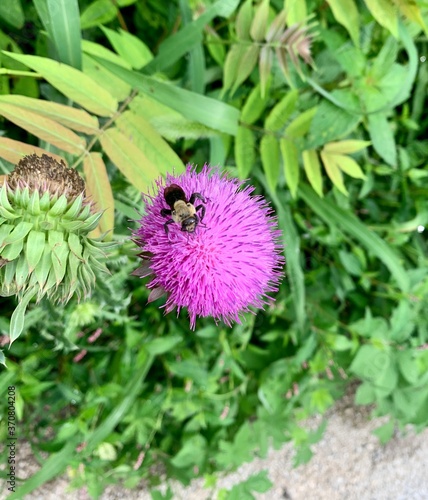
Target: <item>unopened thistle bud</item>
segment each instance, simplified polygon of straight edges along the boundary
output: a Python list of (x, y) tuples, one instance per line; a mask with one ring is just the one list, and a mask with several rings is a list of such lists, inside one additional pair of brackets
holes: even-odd
[(46, 155), (29, 155), (21, 160), (0, 188), (0, 295), (5, 296), (17, 295), (20, 303), (12, 316), (11, 327), (11, 342), (22, 332), (24, 312), (29, 301), (35, 297), (38, 303), (44, 296), (56, 303), (66, 303), (75, 293), (79, 299), (88, 297), (95, 283), (94, 269), (108, 272), (103, 261), (105, 257), (104, 248), (110, 244), (89, 237), (88, 233), (96, 228), (102, 213), (93, 213), (91, 205), (85, 197), (85, 185), (77, 171)]

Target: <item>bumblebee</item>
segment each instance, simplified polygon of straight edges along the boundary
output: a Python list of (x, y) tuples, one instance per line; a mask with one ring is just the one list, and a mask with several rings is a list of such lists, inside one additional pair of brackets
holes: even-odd
[(168, 226), (173, 223), (181, 224), (181, 231), (189, 233), (194, 233), (199, 223), (201, 223), (205, 215), (205, 206), (201, 204), (195, 207), (194, 204), (197, 199), (202, 201), (202, 203), (206, 203), (206, 198), (199, 193), (193, 193), (188, 201), (184, 191), (178, 184), (172, 184), (164, 189), (164, 195), (165, 201), (171, 209), (162, 209), (161, 214), (163, 217), (172, 216), (164, 225), (166, 234), (168, 234)]

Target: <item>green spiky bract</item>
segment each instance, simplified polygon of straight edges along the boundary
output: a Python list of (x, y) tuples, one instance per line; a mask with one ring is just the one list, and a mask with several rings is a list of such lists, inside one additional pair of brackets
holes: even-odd
[(82, 180), (75, 171), (45, 155), (40, 158), (33, 154), (23, 159), (0, 189), (0, 295), (5, 296), (17, 295), (19, 303), (11, 318), (10, 336), (11, 342), (19, 336), (23, 329), (25, 309), (32, 298), (39, 302), (44, 296), (55, 303), (67, 303), (74, 294), (81, 300), (89, 296), (95, 284), (95, 270), (108, 272), (105, 262), (105, 249), (112, 244), (87, 236), (91, 231), (96, 228), (102, 213), (93, 213), (90, 204), (85, 200), (84, 185)]

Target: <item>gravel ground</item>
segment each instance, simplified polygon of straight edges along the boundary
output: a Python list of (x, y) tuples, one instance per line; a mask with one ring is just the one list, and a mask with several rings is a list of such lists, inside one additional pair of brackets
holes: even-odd
[[(269, 492), (256, 495), (259, 500), (389, 500), (428, 500), (428, 429), (419, 434), (410, 431), (405, 435), (397, 435), (383, 447), (371, 432), (386, 421), (381, 419), (368, 421), (368, 409), (351, 406), (352, 396), (345, 396), (330, 413), (328, 427), (321, 442), (313, 447), (314, 456), (308, 464), (296, 468), (292, 468), (293, 446), (288, 444), (278, 451), (272, 450), (266, 459), (258, 459), (241, 467), (238, 471), (219, 480), (218, 488), (230, 487), (258, 471), (266, 469), (274, 487)], [(83, 490), (68, 492), (67, 478), (58, 478), (30, 495), (26, 499), (54, 500), (58, 499), (87, 500), (90, 496)], [(216, 499), (214, 492), (203, 489), (203, 481), (199, 479), (186, 488), (178, 484), (172, 485), (175, 499), (193, 500)], [(107, 489), (102, 496), (102, 500), (125, 499), (150, 500), (150, 494), (142, 488), (130, 491), (114, 486)], [(21, 445), (19, 453), (19, 476), (29, 477), (37, 469), (37, 465), (31, 455), (29, 446)], [(319, 425), (321, 419), (314, 417), (308, 423), (310, 427)], [(3, 483), (2, 488), (1, 500), (8, 498)]]

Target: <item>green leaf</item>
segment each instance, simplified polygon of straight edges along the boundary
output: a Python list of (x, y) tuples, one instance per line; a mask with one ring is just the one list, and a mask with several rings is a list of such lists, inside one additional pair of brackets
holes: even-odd
[(98, 59), (101, 64), (135, 88), (177, 111), (189, 119), (205, 125), (213, 129), (218, 130), (233, 135), (237, 132), (239, 116), (239, 111), (231, 106), (225, 104), (220, 101), (197, 94), (178, 87), (172, 84), (161, 82), (153, 78), (127, 70), (116, 65), (108, 61)]
[(306, 23), (308, 16), (306, 4), (306, 0), (305, 1), (299, 0), (284, 0), (284, 7), (287, 14), (287, 23), (289, 27), (297, 23)]
[(272, 483), (267, 476), (267, 471), (264, 470), (250, 476), (247, 480), (243, 481), (232, 487), (231, 491), (228, 491), (222, 500), (254, 500), (255, 498), (252, 492), (254, 491), (259, 493), (263, 493), (268, 491), (272, 487)]
[(103, 213), (99, 223), (101, 233), (113, 232), (114, 226), (114, 200), (111, 185), (109, 181), (107, 170), (100, 153), (92, 152), (85, 156), (83, 166), (85, 177), (86, 190), (89, 197), (94, 203), (96, 211), (102, 211)]
[(348, 156), (342, 155), (338, 155), (329, 155), (330, 157), (342, 171), (354, 178), (365, 179), (366, 177), (360, 167), (354, 159)]
[(111, 44), (122, 59), (128, 63), (133, 68), (140, 69), (149, 63), (153, 59), (153, 55), (146, 45), (140, 39), (128, 32), (121, 29), (117, 32), (101, 25), (100, 27), (107, 37)]
[(4, 1), (0, 2), (0, 17), (7, 23), (11, 26), (17, 29), (21, 29), (24, 25), (25, 19), (24, 14), (21, 3), (21, 0), (14, 0), (9, 2)]
[(3, 51), (6, 54), (13, 59), (17, 60), (39, 73), (53, 86), (69, 98), (88, 110), (101, 116), (110, 116), (116, 111), (118, 103), (116, 99), (103, 88), (98, 85), (93, 79), (76, 69), (49, 59), (30, 55), (24, 55)]
[(339, 167), (335, 157), (337, 155), (332, 155), (322, 152), (320, 154), (322, 162), (329, 178), (337, 189), (347, 196), (348, 194), (343, 182), (343, 178), (342, 173)]
[(144, 113), (138, 114), (131, 111), (125, 111), (116, 121), (117, 128), (133, 141), (132, 142), (143, 152), (146, 159), (143, 167), (149, 172), (153, 167), (160, 172), (165, 173), (174, 169), (177, 174), (184, 172), (185, 168), (183, 162), (171, 147), (142, 115)]
[(417, 382), (419, 377), (419, 373), (413, 350), (405, 350), (401, 351), (398, 351), (397, 355), (398, 363), (399, 368), (403, 376), (410, 384), (415, 385)]
[(285, 130), (285, 135), (290, 139), (294, 138), (298, 138), (304, 136), (310, 129), (311, 124), (314, 117), (317, 111), (318, 107), (316, 106), (305, 111), (298, 116), (289, 124)]
[(398, 306), (393, 311), (390, 322), (391, 324), (391, 330), (390, 335), (393, 340), (397, 342), (401, 343), (408, 339), (412, 333), (416, 325), (414, 319), (414, 312), (411, 308), (407, 300), (401, 300)]
[(294, 112), (296, 103), (299, 95), (297, 90), (291, 90), (275, 105), (269, 113), (265, 121), (265, 129), (269, 131), (277, 131), (283, 128), (291, 115)]
[(81, 69), (81, 43), (80, 18), (78, 0), (33, 0), (40, 18), (55, 48), (59, 61), (77, 69)]
[(17, 125), (43, 140), (58, 147), (59, 148), (72, 154), (81, 154), (85, 149), (86, 145), (84, 139), (65, 127), (54, 121), (48, 118), (35, 113), (31, 111), (25, 110), (17, 106), (0, 101), (0, 114)]
[(342, 137), (350, 134), (356, 128), (360, 121), (360, 116), (349, 113), (325, 100), (322, 100), (311, 123), (308, 141), (305, 149), (313, 149)]
[(9, 94), (11, 95), (0, 95), (0, 104), (3, 102), (10, 103), (20, 107), (37, 113), (58, 122), (67, 127), (88, 134), (96, 134), (99, 130), (99, 126), (97, 118), (91, 115), (85, 111), (61, 104), (19, 95)]
[(114, 2), (110, 0), (96, 0), (89, 5), (88, 5), (81, 15), (80, 19), (81, 27), (82, 29), (86, 29), (103, 24), (108, 23), (116, 18), (118, 10)]
[(393, 167), (397, 167), (397, 156), (395, 140), (391, 126), (388, 121), (386, 114), (382, 113), (368, 114), (368, 129), (373, 146), (375, 150), (383, 160)]
[(268, 99), (266, 95), (262, 98), (261, 91), (261, 87), (258, 83), (251, 91), (243, 106), (241, 116), (241, 122), (247, 124), (251, 124), (255, 122), (262, 114), (266, 106)]
[(21, 297), (17, 307), (15, 309), (11, 316), (9, 337), (10, 339), (10, 345), (20, 336), (24, 328), (25, 314), (28, 304), (31, 300), (37, 293), (35, 289), (32, 288), (27, 290), (25, 294)]
[(149, 161), (142, 150), (131, 140), (124, 134), (114, 127), (105, 131), (100, 138), (100, 142), (105, 152), (116, 166), (128, 180), (133, 185), (141, 192), (147, 192), (149, 187), (161, 174), (158, 166)]
[(250, 40), (250, 31), (251, 25), (253, 18), (253, 0), (246, 0), (242, 5), (239, 10), (236, 18), (235, 27), (237, 36), (239, 40)]
[(277, 186), (280, 169), (280, 149), (278, 139), (273, 135), (268, 134), (262, 137), (260, 145), (260, 152), (263, 169), (265, 173), (268, 185), (271, 191), (275, 192)]
[(337, 21), (344, 26), (350, 35), (353, 42), (358, 48), (359, 44), (359, 15), (357, 7), (355, 4), (354, 0), (327, 0), (327, 1), (331, 8), (334, 16)]
[(355, 395), (355, 403), (359, 405), (366, 405), (374, 403), (376, 400), (376, 394), (372, 384), (367, 382), (363, 382), (358, 388)]
[(320, 199), (309, 187), (300, 185), (299, 193), (307, 204), (327, 223), (335, 225), (340, 230), (345, 232), (353, 237), (370, 252), (378, 257), (387, 267), (396, 280), (400, 289), (405, 292), (409, 289), (409, 277), (396, 254), (386, 242), (366, 226), (353, 214), (342, 209), (328, 200)]
[(267, 29), (267, 24), (269, 12), (269, 0), (263, 0), (256, 9), (254, 17), (252, 23), (251, 27), (250, 32), (251, 37), (256, 41), (262, 41), (265, 37)]
[(207, 441), (201, 434), (197, 434), (186, 440), (184, 444), (175, 456), (171, 459), (171, 463), (174, 467), (183, 468), (194, 466), (201, 466), (204, 462), (206, 458), (207, 448)]
[(370, 145), (370, 141), (352, 140), (345, 140), (341, 141), (335, 142), (330, 142), (325, 145), (323, 149), (330, 154), (348, 154), (356, 152), (361, 150)]
[(387, 29), (396, 37), (398, 36), (398, 15), (397, 11), (393, 6), (390, 1), (386, 0), (365, 0), (366, 5), (369, 10), (373, 16), (379, 24)]
[(129, 95), (131, 91), (131, 86), (119, 78), (87, 54), (83, 54), (83, 69), (84, 73), (94, 80), (99, 85), (107, 91), (112, 96), (119, 101), (125, 100)]
[(150, 354), (154, 356), (156, 355), (163, 354), (171, 350), (183, 340), (183, 337), (179, 335), (171, 335), (169, 336), (155, 339), (145, 344), (145, 347)]
[(290, 190), (291, 195), (294, 197), (296, 196), (300, 173), (298, 155), (298, 151), (293, 141), (289, 139), (285, 138), (280, 138), (280, 148), (282, 156), (283, 161), (283, 165), (286, 183)]
[(110, 61), (116, 64), (124, 67), (131, 70), (131, 65), (115, 53), (102, 45), (88, 40), (82, 40), (82, 49), (86, 54), (90, 55), (94, 55), (99, 57)]
[(218, 0), (215, 3), (206, 7), (204, 12), (200, 15), (191, 23), (187, 24), (184, 28), (167, 38), (160, 46), (157, 56), (144, 69), (150, 74), (163, 71), (183, 58), (186, 53), (190, 52), (195, 45), (200, 44), (203, 40), (202, 33), (206, 26), (216, 17), (229, 17), (235, 10), (239, 3), (239, 0), (232, 0), (228, 1)]
[(395, 425), (394, 426), (394, 422), (391, 418), (390, 421), (387, 423), (379, 427), (373, 431), (373, 434), (377, 436), (382, 444), (386, 444), (393, 436)]
[(316, 150), (305, 150), (302, 154), (303, 163), (306, 175), (312, 187), (319, 196), (323, 198), (323, 181), (321, 173), (321, 169), (319, 159)]
[(26, 245), (26, 255), (28, 266), (31, 273), (35, 269), (41, 258), (45, 247), (45, 233), (40, 231), (32, 230), (28, 235)]
[(243, 179), (247, 178), (251, 172), (256, 159), (255, 144), (255, 136), (253, 131), (243, 126), (239, 126), (237, 134), (235, 138), (235, 159), (239, 177)]

